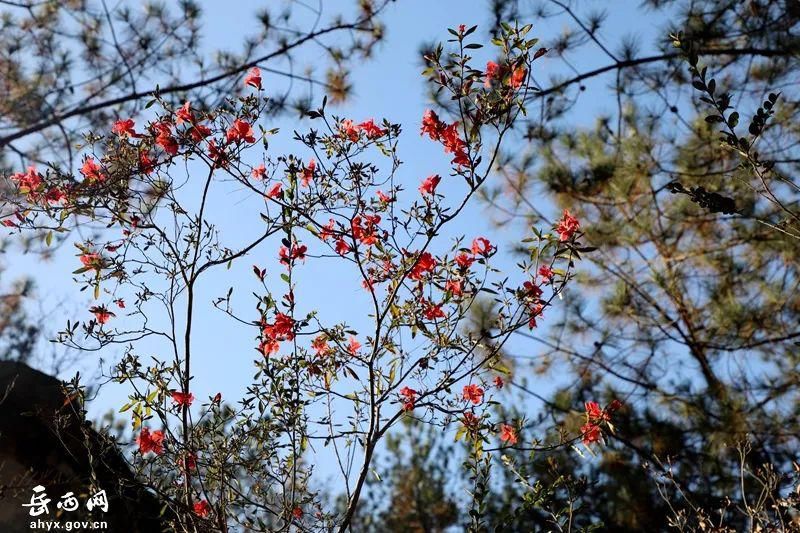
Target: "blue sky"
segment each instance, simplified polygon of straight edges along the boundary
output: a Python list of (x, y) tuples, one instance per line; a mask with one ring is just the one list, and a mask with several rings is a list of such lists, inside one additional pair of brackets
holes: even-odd
[[(420, 117), (428, 105), (418, 52), (421, 43), (448, 39), (446, 27), (479, 24), (476, 41), (488, 42), (488, 0), (404, 0), (390, 6), (385, 18), (388, 29), (387, 38), (378, 48), (373, 59), (354, 66), (351, 80), (355, 89), (349, 102), (330, 111), (357, 120), (386, 118), (405, 127), (400, 143), (400, 158), (405, 162), (399, 175), (407, 191), (413, 191), (424, 177), (433, 173), (448, 174), (448, 161), (438, 145), (419, 136)], [(251, 264), (275, 264), (276, 243), (261, 248), (229, 271), (219, 268), (206, 281), (198, 295), (194, 364), (194, 393), (201, 398), (220, 392), (228, 399), (238, 398), (254, 372), (252, 362), (255, 356), (253, 331), (235, 323), (209, 305), (212, 298), (224, 295), (230, 285), (236, 288), (233, 299), (244, 313), (252, 313), (251, 291), (256, 289)], [(60, 329), (72, 313), (84, 313), (91, 302), (87, 293), (79, 293), (70, 273), (78, 266), (73, 247), (66, 245), (50, 264), (41, 265), (31, 258), (15, 258), (10, 265), (10, 273), (30, 272), (37, 279), (38, 296), (44, 309), (55, 309), (49, 314), (52, 333)], [(306, 279), (297, 300), (318, 309), (323, 317), (352, 316), (351, 323), (358, 326), (365, 296), (363, 289), (340, 268), (302, 266), (300, 272)], [(241, 1), (233, 10), (231, 2), (201, 1), (205, 11), (206, 47), (237, 49), (237, 36), (257, 24), (242, 14), (248, 10)], [(258, 203), (253, 204), (242, 194), (230, 190), (214, 200), (211, 213), (234, 239), (259, 230)], [(456, 230), (470, 239), (479, 235), (489, 236), (502, 247), (521, 238), (519, 228), (492, 228), (488, 214), (480, 204), (475, 204), (463, 215)], [(598, 112), (614, 113), (616, 104), (597, 86), (614, 80), (603, 77), (590, 83), (588, 93), (604, 95), (600, 98), (584, 98), (576, 109), (575, 123), (589, 126)], [(606, 27), (607, 41), (618, 42), (620, 36), (631, 32), (652, 35), (659, 18), (638, 20), (640, 31), (633, 28), (630, 9), (622, 8), (612, 14)], [(311, 126), (292, 116), (263, 124), (266, 128), (281, 127), (281, 132), (271, 143), (272, 155), (293, 152), (304, 156), (301, 147), (291, 141), (292, 130)], [(126, 402), (128, 387), (112, 384), (106, 386), (89, 408), (95, 417)], [(606, 65), (609, 59), (591, 47), (569, 59), (580, 70)], [(540, 38), (543, 45), (568, 26), (564, 18), (561, 26), (551, 20), (544, 27), (535, 20), (523, 20), (534, 24), (532, 34)], [(63, 370), (64, 379), (79, 371), (92, 376), (98, 369), (98, 354), (86, 354), (74, 367)], [(537, 78), (545, 85), (551, 69), (564, 69), (560, 60), (545, 58), (537, 62)], [(156, 343), (139, 349), (140, 356), (169, 356)], [(264, 84), (268, 95), (272, 87), (280, 87), (284, 80), (264, 73)], [(512, 268), (514, 262), (507, 255), (494, 262), (498, 268)], [(122, 350), (104, 351), (106, 362), (115, 360)], [(516, 344), (514, 352), (536, 350), (537, 346)], [(548, 198), (537, 199), (543, 211), (551, 211)], [(642, 55), (652, 51), (651, 43), (644, 41)], [(635, 8), (638, 3), (614, 2)]]

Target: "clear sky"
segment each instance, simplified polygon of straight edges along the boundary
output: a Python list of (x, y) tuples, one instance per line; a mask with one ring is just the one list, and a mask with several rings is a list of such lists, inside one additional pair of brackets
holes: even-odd
[[(385, 19), (388, 30), (386, 41), (377, 48), (374, 59), (355, 65), (351, 80), (355, 89), (348, 104), (332, 109), (332, 113), (357, 120), (386, 118), (404, 126), (399, 152), (404, 164), (398, 177), (411, 192), (425, 176), (434, 173), (448, 174), (448, 161), (438, 145), (419, 137), (420, 116), (428, 105), (418, 52), (422, 43), (448, 39), (447, 27), (478, 24), (477, 40), (488, 42), (488, 0), (402, 0), (389, 7)], [(269, 265), (275, 274), (278, 243), (272, 241), (230, 270), (218, 269), (206, 281), (199, 294), (194, 352), (194, 393), (202, 399), (221, 391), (226, 398), (237, 399), (253, 374), (252, 360), (256, 357), (253, 330), (237, 325), (210, 306), (211, 298), (224, 295), (230, 285), (236, 288), (233, 299), (243, 313), (253, 313), (251, 291), (257, 290), (251, 270), (253, 264)], [(70, 273), (78, 267), (74, 249), (67, 245), (50, 264), (42, 265), (30, 258), (14, 258), (9, 272), (30, 273), (35, 277), (42, 308), (50, 311), (48, 325), (54, 333), (75, 313), (84, 315), (91, 295), (79, 293)], [(322, 317), (352, 317), (347, 320), (357, 327), (363, 316), (365, 292), (357, 282), (340, 269), (314, 265), (312, 260), (298, 271), (305, 279), (296, 298), (310, 308), (318, 308)], [(201, 0), (205, 13), (205, 46), (237, 48), (237, 37), (257, 23), (245, 15), (258, 2)], [(235, 239), (259, 231), (259, 206), (234, 191), (213, 199), (211, 215), (222, 220), (223, 231)], [(491, 228), (487, 211), (476, 203), (462, 217), (456, 231), (470, 238), (480, 235), (490, 236), (501, 248), (520, 238), (518, 228)], [(652, 35), (659, 18), (632, 20), (630, 15), (639, 2), (614, 1), (607, 4), (621, 6), (610, 16), (606, 29), (610, 42), (618, 42), (620, 34)], [(291, 139), (293, 129), (309, 128), (310, 123), (289, 115), (264, 127), (281, 127), (281, 132), (271, 144), (272, 155), (291, 152), (307, 156)], [(602, 98), (584, 99), (576, 110), (575, 122), (588, 125), (600, 111), (615, 112), (615, 102), (607, 98), (608, 91), (596, 91)], [(127, 401), (128, 387), (110, 383), (89, 409), (96, 416)], [(577, 70), (607, 65), (609, 59), (591, 48), (569, 59)], [(532, 32), (546, 47), (549, 38), (567, 29), (566, 18), (561, 27), (551, 19), (544, 27), (535, 20), (520, 21), (535, 24)], [(98, 369), (98, 354), (85, 354), (75, 367), (64, 369), (62, 377), (67, 378), (77, 370), (93, 375)], [(546, 86), (552, 68), (567, 73), (561, 60), (545, 58), (537, 62), (537, 79)], [(268, 95), (272, 87), (282, 86), (284, 80), (264, 73), (264, 84)], [(144, 346), (139, 355), (169, 355), (156, 344)], [(514, 268), (509, 256), (499, 257), (494, 266)], [(106, 365), (120, 355), (121, 349), (105, 351)], [(544, 211), (550, 211), (547, 197), (535, 200)], [(652, 43), (644, 40), (641, 54), (652, 52)], [(591, 83), (608, 84), (610, 79), (603, 77)], [(536, 350), (535, 346), (518, 345), (521, 350)], [(446, 193), (448, 185), (444, 181), (442, 190)]]

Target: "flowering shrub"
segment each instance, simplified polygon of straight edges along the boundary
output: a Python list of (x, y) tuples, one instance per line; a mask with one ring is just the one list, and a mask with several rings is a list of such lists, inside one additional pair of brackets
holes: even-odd
[[(447, 240), (442, 234), (459, 216), (490, 176), (505, 135), (522, 111), (533, 60), (541, 55), (525, 37), (530, 28), (506, 28), (497, 43), (501, 57), (484, 71), (473, 69), (469, 52), (480, 46), (467, 41), (475, 28), (451, 30), (454, 62), (441, 66), (442, 46), (429, 59), (442, 87), (460, 104), (459, 120), (447, 122), (429, 110), (422, 118), (420, 133), (439, 145), (451, 164), (450, 176), (432, 175), (407, 188), (398, 179), (398, 123), (331, 116), (325, 105), (309, 114), (320, 127), (294, 136), (307, 155), (271, 156), (268, 140), (279, 132), (258, 125), (268, 103), (257, 68), (243, 80), (250, 93), (214, 110), (197, 109), (189, 101), (175, 110), (156, 96), (150, 109), (161, 109), (145, 124), (124, 116), (104, 136), (90, 132), (79, 175), (52, 169), (42, 173), (33, 168), (10, 177), (19, 196), (14, 212), (2, 220), (12, 230), (45, 230), (48, 241), (78, 220), (105, 226), (102, 239), (77, 243), (75, 279), (82, 289), (90, 289), (97, 301), (82, 318), (68, 321), (57, 341), (78, 349), (95, 350), (114, 344), (126, 347), (113, 378), (131, 388), (130, 400), (119, 410), (130, 415), (135, 439), (134, 463), (141, 478), (173, 508), (178, 530), (245, 528), (252, 531), (297, 527), (347, 530), (380, 441), (404, 416), (455, 428), (474, 442), (473, 469), (477, 478), (484, 475), (476, 465), (489, 460), (482, 443), (493, 440), (502, 448), (525, 443), (517, 420), (494, 420), (486, 408), (493, 393), (504, 386), (500, 349), (513, 332), (532, 327), (570, 281), (579, 250), (580, 223), (567, 212), (549, 234), (538, 230), (523, 242), (530, 254), (515, 272), (500, 272), (491, 265), (499, 247), (489, 236), (473, 235)], [(253, 309), (244, 312), (232, 303), (231, 290), (212, 305), (251, 330), (256, 375), (243, 398), (229, 405), (215, 391), (195, 390), (193, 356), (198, 348), (193, 330), (198, 290), (211, 270), (240, 262), (257, 251), (273, 260), (253, 266)], [(331, 322), (295, 296), (315, 281), (303, 272), (311, 262), (343, 264), (356, 273), (370, 303), (368, 326), (359, 330), (341, 315)], [(263, 201), (262, 230), (241, 245), (241, 235), (227, 243), (208, 206), (233, 186)], [(339, 514), (327, 508), (312, 483), (313, 456), (323, 453), (316, 444), (327, 449), (337, 463), (347, 504)], [(484, 298), (494, 302), (497, 320), (482, 331), (463, 327), (471, 309)], [(587, 425), (576, 438), (595, 443), (612, 410), (587, 405)], [(138, 348), (144, 339), (160, 344), (161, 356), (145, 359)]]

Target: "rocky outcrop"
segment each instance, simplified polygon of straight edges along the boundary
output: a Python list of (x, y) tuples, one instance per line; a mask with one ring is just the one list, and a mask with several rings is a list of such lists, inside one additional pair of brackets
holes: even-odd
[[(108, 532), (155, 533), (169, 530), (163, 525), (168, 522), (162, 516), (163, 507), (155, 496), (137, 483), (130, 469), (113, 440), (95, 431), (65, 395), (61, 381), (18, 362), (0, 361), (0, 531), (5, 533), (30, 532), (32, 523), (38, 520), (75, 521), (106, 521)], [(43, 486), (47, 497), (49, 513), (31, 517), (31, 508), (23, 506), (30, 503), (36, 486)], [(95, 491), (105, 489), (108, 500), (108, 510), (86, 508), (86, 503)], [(72, 491), (80, 507), (72, 512), (58, 507), (62, 496)]]

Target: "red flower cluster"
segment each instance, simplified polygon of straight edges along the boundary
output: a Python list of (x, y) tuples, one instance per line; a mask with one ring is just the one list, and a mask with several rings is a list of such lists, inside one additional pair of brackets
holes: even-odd
[(351, 224), (352, 230), (352, 234), (355, 239), (368, 246), (376, 244), (378, 240), (377, 232), (379, 228), (378, 225), (382, 218), (378, 215), (356, 215), (353, 219)]
[(565, 209), (562, 218), (557, 225), (556, 230), (559, 234), (559, 241), (564, 242), (570, 240), (573, 236), (580, 228), (580, 224), (579, 220), (572, 216), (567, 209)]
[(312, 342), (311, 346), (317, 356), (324, 356), (332, 352), (332, 348), (328, 344), (326, 336), (323, 334), (316, 337)]
[(163, 445), (164, 436), (163, 431), (159, 430), (154, 431), (151, 433), (148, 427), (143, 427), (139, 435), (136, 440), (141, 454), (145, 454), (151, 451), (158, 455), (162, 454), (164, 450)]
[(602, 437), (601, 424), (606, 423), (610, 426), (611, 415), (622, 406), (621, 402), (615, 400), (605, 409), (601, 409), (598, 403), (593, 401), (585, 402), (586, 423), (581, 428), (582, 438), (583, 444), (587, 447), (596, 442), (601, 441)]
[(403, 398), (403, 411), (410, 411), (414, 409), (415, 405), (416, 398), (419, 393), (417, 391), (406, 386), (401, 389), (399, 393)]
[(519, 89), (523, 84), (527, 77), (527, 69), (521, 65), (511, 68), (506, 65), (500, 65), (493, 61), (487, 61), (486, 68), (484, 75), (484, 86), (489, 89), (494, 81), (502, 81), (505, 76), (510, 74), (508, 81), (508, 85), (513, 89)]
[(115, 314), (107, 309), (105, 306), (92, 306), (89, 310), (95, 317), (98, 323), (102, 324), (106, 324)]
[(261, 72), (258, 67), (252, 67), (248, 72), (244, 80), (244, 86), (251, 86), (257, 89), (262, 89), (262, 83)]
[(500, 429), (500, 439), (510, 445), (515, 445), (518, 441), (518, 437), (516, 429), (512, 426), (507, 424), (501, 424)]
[(263, 339), (259, 350), (266, 356), (277, 352), (281, 341), (290, 341), (294, 339), (295, 335), (295, 321), (289, 316), (280, 312), (276, 314), (274, 323), (262, 323), (262, 331)]
[(28, 194), (38, 191), (42, 184), (43, 183), (41, 175), (39, 174), (34, 166), (29, 166), (26, 173), (17, 173), (10, 176), (11, 180), (16, 183), (19, 188), (21, 193)]
[(180, 125), (184, 123), (193, 123), (195, 120), (191, 110), (191, 104), (188, 100), (186, 103), (175, 112), (176, 122), (175, 120), (176, 125)]
[(440, 175), (431, 175), (426, 178), (418, 188), (419, 192), (423, 195), (427, 195), (431, 196), (434, 195), (436, 187), (437, 187), (441, 179)]
[(211, 511), (211, 508), (209, 504), (206, 500), (201, 500), (194, 503), (193, 508), (194, 514), (201, 518), (205, 518), (208, 517)]
[(459, 166), (469, 166), (470, 162), (466, 142), (459, 137), (458, 130), (459, 122), (455, 122), (449, 125), (441, 121), (435, 112), (431, 110), (426, 110), (423, 116), (421, 131), (421, 135), (428, 135), (432, 140), (442, 142), (446, 153), (455, 154), (452, 163)]
[(163, 149), (167, 153), (171, 155), (176, 155), (179, 148), (178, 142), (172, 133), (172, 127), (170, 123), (161, 121), (154, 123), (151, 127), (155, 134), (155, 143)]
[(471, 384), (464, 386), (462, 393), (463, 399), (472, 402), (475, 406), (481, 403), (483, 399), (484, 391), (482, 388), (475, 384)]
[(176, 405), (189, 407), (193, 402), (195, 398), (192, 393), (185, 393), (176, 390), (171, 393), (171, 397), (173, 401)]
[(493, 81), (499, 77), (500, 73), (500, 67), (497, 62), (491, 61), (487, 61), (486, 68), (484, 76), (484, 86), (488, 88), (491, 87)]
[(257, 166), (253, 168), (251, 172), (251, 176), (255, 179), (262, 180), (266, 177), (266, 168), (264, 163), (262, 163)]
[(423, 252), (416, 261), (416, 263), (409, 274), (409, 278), (413, 280), (418, 281), (427, 275), (433, 272), (438, 263), (434, 257), (428, 252)]
[(294, 243), (290, 249), (283, 245), (279, 250), (279, 262), (288, 267), (296, 260), (305, 260), (307, 250), (307, 246)]
[(128, 136), (133, 137), (137, 137), (140, 135), (135, 132), (135, 122), (129, 118), (130, 119), (118, 120), (114, 122), (111, 132), (121, 137)]
[(339, 127), (343, 136), (353, 142), (357, 142), (360, 138), (361, 134), (363, 133), (367, 139), (372, 140), (379, 138), (387, 134), (388, 130), (377, 126), (372, 118), (359, 124), (355, 124), (351, 119), (346, 119), (341, 121)]
[(471, 252), (475, 255), (481, 255), (487, 257), (496, 249), (489, 240), (483, 237), (478, 237), (472, 240)]
[(81, 174), (89, 181), (96, 181), (101, 182), (105, 180), (105, 177), (102, 173), (100, 167), (94, 159), (89, 156), (85, 161), (83, 165), (80, 170)]
[(316, 161), (313, 159), (311, 159), (308, 164), (308, 166), (304, 168), (302, 173), (301, 182), (302, 186), (307, 187), (313, 179), (316, 166)]
[(351, 336), (349, 340), (348, 347), (348, 351), (351, 355), (356, 356), (361, 346), (360, 342), (358, 342), (357, 338), (353, 336)]
[(256, 140), (252, 126), (247, 122), (240, 119), (236, 119), (226, 133), (226, 139), (230, 144), (231, 142), (238, 143), (243, 141), (251, 144), (256, 142)]
[(103, 262), (102, 258), (99, 253), (94, 252), (90, 253), (84, 253), (79, 257), (80, 261), (85, 267), (94, 269), (96, 271), (102, 270), (103, 266)]
[(442, 306), (434, 304), (423, 298), (421, 299), (421, 303), (423, 307), (423, 316), (428, 320), (434, 320), (438, 318), (445, 318), (446, 315), (442, 309)]

